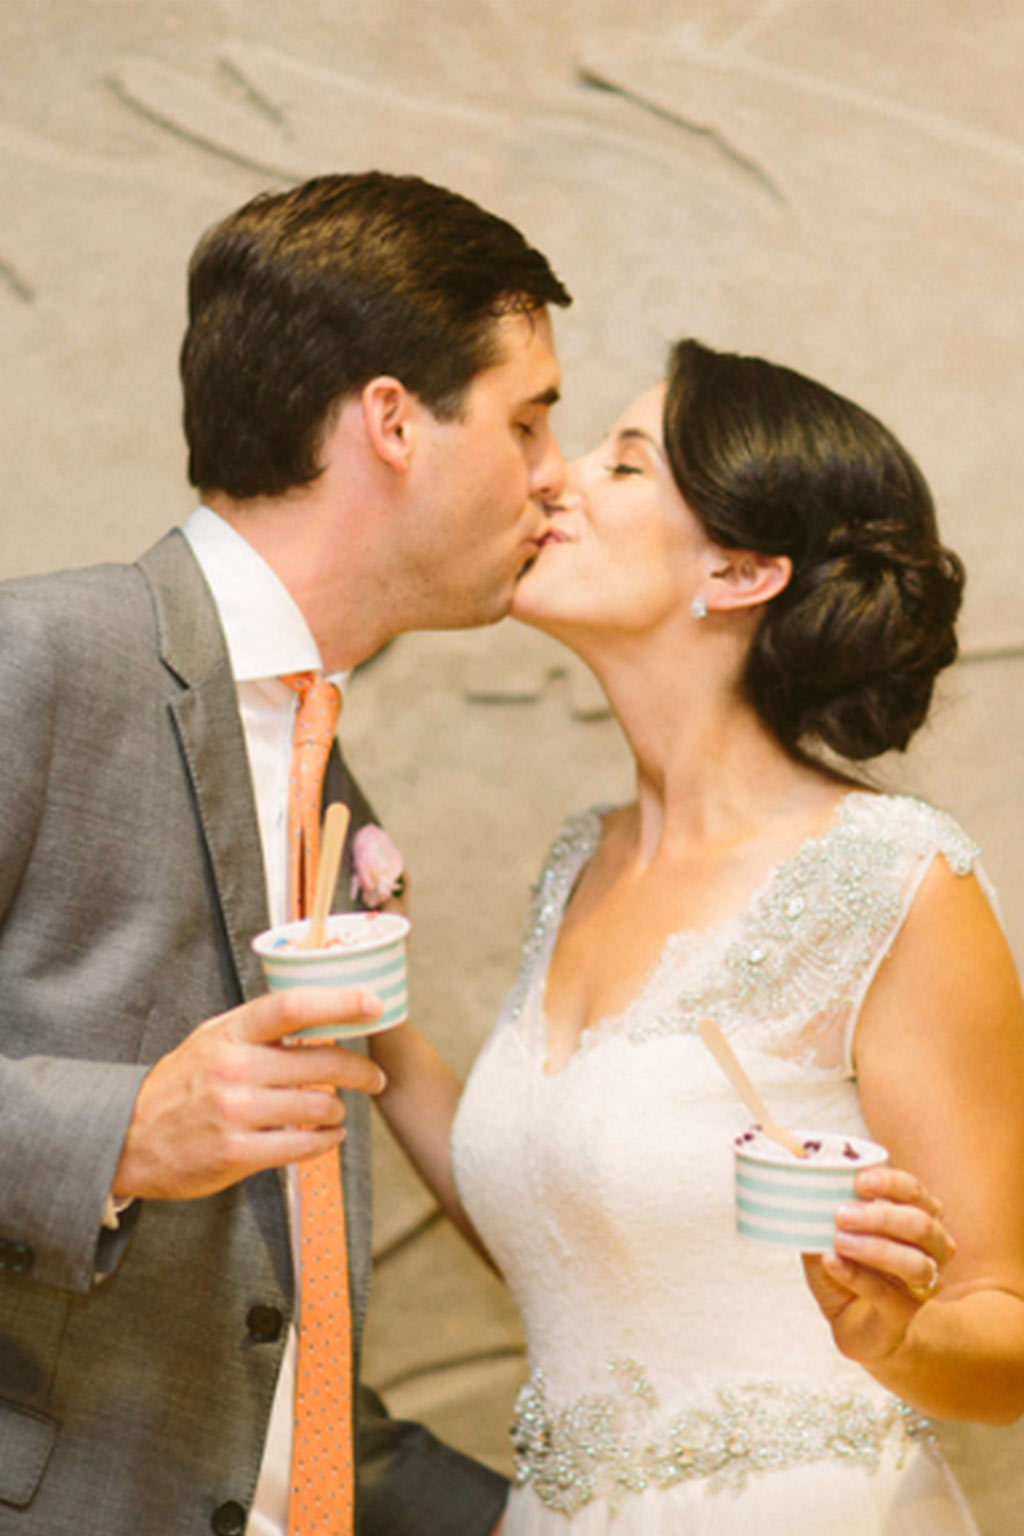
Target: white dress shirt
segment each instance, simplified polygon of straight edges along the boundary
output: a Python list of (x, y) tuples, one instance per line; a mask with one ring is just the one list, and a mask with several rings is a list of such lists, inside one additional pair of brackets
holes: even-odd
[[(182, 529), (208, 583), (220, 618), (235, 679), (258, 816), (271, 924), (286, 920), (288, 892), (287, 806), (293, 725), (298, 700), (293, 690), (279, 680), (281, 675), (301, 671), (322, 671), (322, 657), (302, 613), (275, 573), (245, 539), (210, 509), (201, 505)], [(245, 1536), (286, 1536), (297, 1335), (294, 1322), (290, 1327), (272, 1408), (260, 1473)], [(293, 1234), (296, 1230), (297, 1179), (294, 1167), (288, 1168), (289, 1212)], [(346, 674), (331, 674), (330, 680), (341, 686)], [(293, 1246), (293, 1264), (297, 1276), (297, 1255)]]

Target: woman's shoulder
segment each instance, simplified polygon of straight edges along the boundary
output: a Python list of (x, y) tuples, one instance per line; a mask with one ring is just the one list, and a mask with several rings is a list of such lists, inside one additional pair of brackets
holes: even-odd
[(843, 804), (842, 825), (859, 840), (864, 839), (887, 845), (914, 860), (929, 860), (940, 853), (954, 874), (967, 875), (974, 869), (980, 852), (978, 845), (951, 814), (913, 795), (854, 791), (849, 794)]
[(608, 819), (620, 815), (623, 809), (606, 802), (570, 813), (559, 826), (546, 854), (541, 874), (542, 881), (572, 865), (583, 862), (594, 852)]
[(538, 876), (531, 887), (530, 933), (538, 942), (544, 930), (558, 917), (577, 878), (599, 844), (607, 817), (616, 814), (616, 808), (608, 804), (598, 804), (569, 814), (558, 829), (548, 849)]

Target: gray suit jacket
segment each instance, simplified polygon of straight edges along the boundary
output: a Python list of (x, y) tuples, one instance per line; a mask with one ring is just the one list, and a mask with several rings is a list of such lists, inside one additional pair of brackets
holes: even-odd
[[(264, 990), (248, 941), (267, 921), (259, 838), (234, 681), (212, 599), (185, 540), (175, 531), (133, 566), (108, 566), (9, 583), (0, 590), (0, 1534), (126, 1536), (143, 1528), (165, 1535), (241, 1530), (254, 1488), (294, 1293), (281, 1173), (269, 1171), (208, 1199), (133, 1204), (116, 1234), (99, 1235), (100, 1218), (136, 1094), (148, 1065), (177, 1044), (196, 1024)], [(423, 1430), (387, 1420), (367, 1394), (360, 1426), (365, 1462), (359, 1529), (368, 1536), (487, 1532), (503, 1503), (503, 1481), (431, 1440)], [(356, 1349), (370, 1285), (367, 1102), (351, 1094), (344, 1164)], [(339, 757), (330, 764), (326, 797), (348, 800), (356, 828), (372, 813)]]

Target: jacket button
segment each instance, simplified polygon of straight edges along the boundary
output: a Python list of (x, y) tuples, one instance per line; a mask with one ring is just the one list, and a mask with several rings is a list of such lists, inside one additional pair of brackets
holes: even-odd
[(246, 1325), (250, 1336), (255, 1343), (268, 1343), (276, 1341), (280, 1334), (283, 1322), (282, 1312), (274, 1306), (257, 1304), (250, 1308), (246, 1317)]
[(232, 1500), (219, 1505), (211, 1517), (211, 1527), (216, 1536), (244, 1536), (246, 1513), (242, 1505)]
[(8, 1240), (0, 1240), (0, 1268), (15, 1274), (21, 1274), (29, 1272), (34, 1265), (35, 1257), (33, 1250), (25, 1244)]

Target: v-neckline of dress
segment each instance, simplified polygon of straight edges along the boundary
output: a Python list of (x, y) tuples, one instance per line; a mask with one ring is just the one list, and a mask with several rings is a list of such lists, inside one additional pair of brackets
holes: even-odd
[(615, 1027), (654, 990), (674, 949), (684, 940), (721, 946), (767, 899), (777, 882), (804, 857), (809, 849), (824, 845), (844, 830), (855, 801), (880, 799), (876, 791), (857, 789), (847, 791), (837, 802), (827, 827), (803, 838), (791, 854), (776, 862), (737, 912), (715, 924), (705, 927), (684, 927), (671, 930), (663, 940), (656, 957), (643, 982), (622, 1009), (602, 1015), (581, 1029), (572, 1050), (554, 1070), (548, 1068), (551, 1057), (551, 1027), (546, 1006), (546, 986), (555, 939), (565, 910), (600, 841), (603, 818), (610, 808), (601, 805), (584, 814), (590, 819), (581, 845), (579, 862), (570, 875), (551, 914), (537, 970), (530, 986), (530, 1013), (535, 1013), (541, 1053), (540, 1066), (543, 1077), (554, 1080), (560, 1078), (597, 1039), (615, 1033)]

